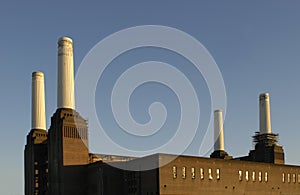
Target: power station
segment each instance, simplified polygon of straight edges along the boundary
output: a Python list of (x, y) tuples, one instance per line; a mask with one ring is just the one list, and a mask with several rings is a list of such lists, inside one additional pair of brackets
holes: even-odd
[[(76, 111), (74, 92), (74, 69), (73, 40), (67, 37), (63, 37), (58, 40), (58, 64), (57, 109), (51, 118), (50, 128), (46, 131), (44, 76), (43, 72), (32, 72), (32, 118), (31, 129), (27, 136), (24, 154), (25, 178), (25, 195), (155, 195), (159, 194), (178, 195), (209, 194), (213, 195), (234, 194), (247, 194), (251, 195), (258, 194), (300, 194), (300, 166), (284, 165), (284, 150), (278, 143), (278, 135), (271, 132), (270, 97), (268, 93), (260, 94), (259, 99), (259, 116), (260, 130), (252, 137), (256, 147), (246, 156), (234, 158), (225, 151), (223, 121), (222, 110), (214, 110), (214, 151), (209, 158), (193, 156), (177, 156), (166, 154), (155, 154), (140, 158), (111, 155), (95, 154), (89, 153), (88, 132), (88, 121)], [(155, 169), (147, 170), (142, 169), (150, 163), (157, 165)], [(118, 168), (112, 164), (118, 164)]]

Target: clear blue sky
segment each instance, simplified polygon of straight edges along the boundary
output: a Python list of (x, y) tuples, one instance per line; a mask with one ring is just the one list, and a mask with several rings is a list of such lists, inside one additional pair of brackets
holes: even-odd
[[(216, 61), (222, 73), (226, 88), (227, 96), (227, 112), (225, 124), (225, 148), (231, 155), (236, 156), (246, 155), (253, 147), (251, 137), (258, 128), (258, 95), (262, 92), (269, 92), (271, 96), (271, 108), (273, 132), (280, 134), (280, 143), (284, 147), (287, 164), (300, 164), (299, 148), (300, 144), (299, 140), (300, 134), (299, 123), (300, 97), (299, 78), (300, 68), (300, 3), (296, 1), (222, 1), (196, 1), (180, 2), (173, 1), (150, 1), (146, 2), (136, 1), (102, 3), (94, 1), (53, 1), (49, 2), (33, 1), (20, 2), (12, 1), (2, 1), (0, 5), (0, 63), (1, 67), (0, 78), (1, 99), (0, 103), (1, 113), (0, 122), (1, 126), (0, 149), (1, 158), (0, 175), (0, 194), (23, 194), (23, 153), (25, 142), (25, 137), (30, 130), (30, 116), (31, 72), (38, 70), (43, 71), (46, 76), (46, 91), (47, 127), (49, 127), (50, 118), (56, 109), (57, 46), (57, 38), (66, 35), (74, 39), (75, 69), (79, 67), (80, 63), (89, 50), (97, 43), (105, 37), (119, 30), (129, 27), (149, 24), (170, 26), (186, 32), (198, 39), (209, 51)], [(199, 133), (187, 153), (196, 155), (197, 147), (197, 138), (202, 139)], [(207, 89), (201, 103), (204, 109), (211, 103), (205, 101), (209, 96)], [(153, 51), (153, 56), (161, 57)], [(139, 93), (148, 93), (142, 89)], [(143, 53), (142, 57), (148, 57)]]

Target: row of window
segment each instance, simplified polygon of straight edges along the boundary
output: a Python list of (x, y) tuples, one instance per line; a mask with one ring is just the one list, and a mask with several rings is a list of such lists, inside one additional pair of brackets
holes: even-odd
[[(208, 169), (208, 178), (209, 180), (213, 180), (215, 175), (215, 178), (218, 180), (220, 180), (220, 169), (216, 169), (214, 174), (212, 169)], [(187, 166), (186, 168), (185, 166), (181, 168), (181, 177), (182, 179), (186, 179), (187, 177)], [(191, 167), (190, 170), (190, 174), (192, 179), (196, 179), (197, 172), (195, 167)], [(173, 179), (176, 179), (178, 176), (178, 171), (176, 166), (173, 166), (172, 170), (173, 172)], [(198, 174), (199, 172), (200, 179), (203, 180), (205, 175), (204, 169), (202, 168), (200, 168)]]
[[(297, 174), (293, 174), (287, 173), (288, 174), (282, 173), (282, 182), (285, 183), (285, 182), (290, 183), (296, 183), (298, 181), (299, 184), (300, 182), (300, 174), (296, 175)], [(252, 180), (254, 182), (256, 179), (256, 172), (254, 171), (250, 173), (249, 171), (245, 171), (244, 175), (246, 176), (244, 177), (243, 176), (243, 171), (240, 170), (238, 173), (239, 173), (239, 180), (241, 181), (245, 178), (246, 181)], [(266, 183), (268, 180), (268, 172), (265, 172), (263, 176), (263, 174), (260, 170), (258, 173), (258, 181), (260, 182), (264, 180)], [(297, 175), (297, 179), (296, 177)]]
[(76, 116), (77, 118), (77, 115), (70, 114), (68, 113), (64, 113), (64, 116), (69, 116), (67, 117), (71, 116), (69, 117)]
[[(260, 182), (265, 181), (263, 182), (268, 182), (268, 172), (264, 172), (260, 171), (256, 172), (257, 171), (250, 171), (246, 170), (246, 171), (239, 170), (238, 173), (238, 177), (239, 181), (243, 181), (244, 180), (248, 182), (249, 181), (255, 182), (256, 180)], [(282, 173), (282, 182), (285, 183), (285, 182), (290, 183), (294, 183), (298, 182), (300, 185), (300, 174)], [(182, 174), (178, 176), (178, 172), (177, 166), (172, 166), (173, 179), (180, 177), (185, 180), (188, 176), (187, 171), (188, 173), (187, 167), (184, 166), (179, 169), (181, 169), (180, 173)], [(189, 176), (190, 174), (191, 179), (196, 179), (197, 171), (200, 179), (203, 180), (205, 176), (205, 172), (203, 168), (199, 168), (198, 172), (195, 167), (191, 167), (189, 171)], [(209, 168), (207, 171), (208, 175), (208, 179), (211, 180), (215, 179), (220, 180), (220, 169), (217, 168), (214, 173), (213, 170)]]
[(297, 174), (297, 178), (296, 178), (296, 174), (294, 172), (293, 174), (287, 173), (288, 174), (282, 173), (282, 182), (285, 183), (285, 182), (289, 183), (293, 182), (291, 183), (296, 183), (296, 179), (297, 180), (299, 184), (300, 182), (300, 174)]
[(41, 137), (46, 137), (47, 135), (46, 134), (36, 133), (35, 134), (36, 136)]
[[(244, 177), (245, 181), (250, 181), (251, 179), (254, 183), (256, 180), (256, 173), (255, 171), (249, 172), (251, 171), (245, 171), (244, 175), (243, 177), (243, 172), (244, 171), (240, 170), (238, 172), (239, 181), (242, 181)], [(268, 182), (268, 172), (264, 172), (264, 175), (263, 172), (259, 171), (257, 175), (257, 179), (260, 183), (261, 182), (264, 180), (266, 182)]]

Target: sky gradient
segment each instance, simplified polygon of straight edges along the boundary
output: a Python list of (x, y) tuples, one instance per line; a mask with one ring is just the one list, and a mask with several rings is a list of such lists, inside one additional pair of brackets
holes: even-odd
[[(74, 40), (75, 70), (77, 70), (84, 57), (92, 47), (108, 35), (125, 28), (140, 25), (164, 25), (179, 29), (193, 36), (205, 46), (212, 55), (219, 67), (225, 83), (227, 98), (227, 113), (225, 121), (225, 149), (232, 156), (239, 156), (246, 155), (253, 146), (251, 137), (258, 128), (258, 97), (261, 92), (270, 92), (272, 125), (273, 132), (279, 134), (280, 144), (284, 147), (286, 163), (300, 165), (299, 142), (300, 79), (299, 75), (300, 71), (300, 3), (296, 1), (230, 1), (222, 2), (214, 1), (200, 2), (195, 0), (187, 2), (165, 1), (155, 1), (143, 2), (139, 1), (102, 3), (94, 1), (85, 2), (79, 1), (54, 1), (48, 2), (32, 1), (28, 2), (2, 1), (0, 8), (0, 59), (1, 97), (0, 106), (2, 110), (0, 119), (1, 125), (0, 152), (1, 156), (0, 177), (0, 194), (16, 195), (23, 194), (23, 153), (25, 142), (25, 137), (30, 130), (31, 104), (31, 73), (36, 70), (45, 72), (47, 128), (50, 124), (50, 118), (56, 109), (57, 63), (57, 39), (62, 36), (69, 36)], [(148, 59), (167, 61), (167, 57), (173, 57), (169, 62), (177, 62), (178, 56), (163, 50), (166, 55), (160, 56), (162, 52), (154, 51), (150, 49), (146, 51), (136, 51), (123, 56), (124, 64), (130, 63), (131, 56), (135, 57), (134, 63)], [(209, 94), (201, 76), (191, 76), (202, 84), (197, 90), (204, 90), (200, 105), (204, 108), (202, 121), (207, 119), (206, 110), (210, 110)], [(202, 134), (198, 134), (187, 153), (196, 155), (197, 147), (197, 140), (201, 138)], [(152, 84), (155, 89), (166, 91), (166, 95), (174, 96), (172, 92)], [(141, 88), (132, 98), (138, 98), (139, 94), (151, 93)], [(162, 101), (171, 106), (176, 106), (176, 100), (168, 103), (163, 95)], [(96, 92), (101, 98), (101, 87)], [(137, 119), (144, 122), (148, 119), (142, 117)], [(193, 75), (192, 70), (186, 69), (187, 73)], [(97, 111), (101, 110), (101, 101), (98, 101), (99, 106)], [(134, 111), (134, 115), (139, 116), (139, 111)], [(119, 57), (115, 62), (121, 62)], [(146, 99), (146, 103), (152, 100)]]

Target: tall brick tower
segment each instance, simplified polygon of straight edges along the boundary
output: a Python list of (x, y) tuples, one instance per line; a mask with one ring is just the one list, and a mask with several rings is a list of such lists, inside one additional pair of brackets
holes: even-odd
[(25, 195), (42, 195), (47, 194), (47, 184), (48, 164), (47, 141), (47, 136), (45, 114), (45, 103), (44, 80), (44, 74), (41, 72), (32, 72), (32, 104), (31, 130), (27, 136), (27, 139), (24, 152), (25, 164)]
[(80, 194), (83, 185), (76, 185), (84, 177), (82, 173), (80, 173), (80, 166), (88, 164), (89, 160), (88, 145), (88, 132), (87, 121), (81, 117), (79, 113), (75, 111), (74, 84), (74, 74), (73, 51), (73, 40), (67, 37), (63, 37), (58, 40), (58, 84), (57, 109), (51, 119), (51, 124), (48, 137), (49, 157), (49, 191), (51, 195)]

